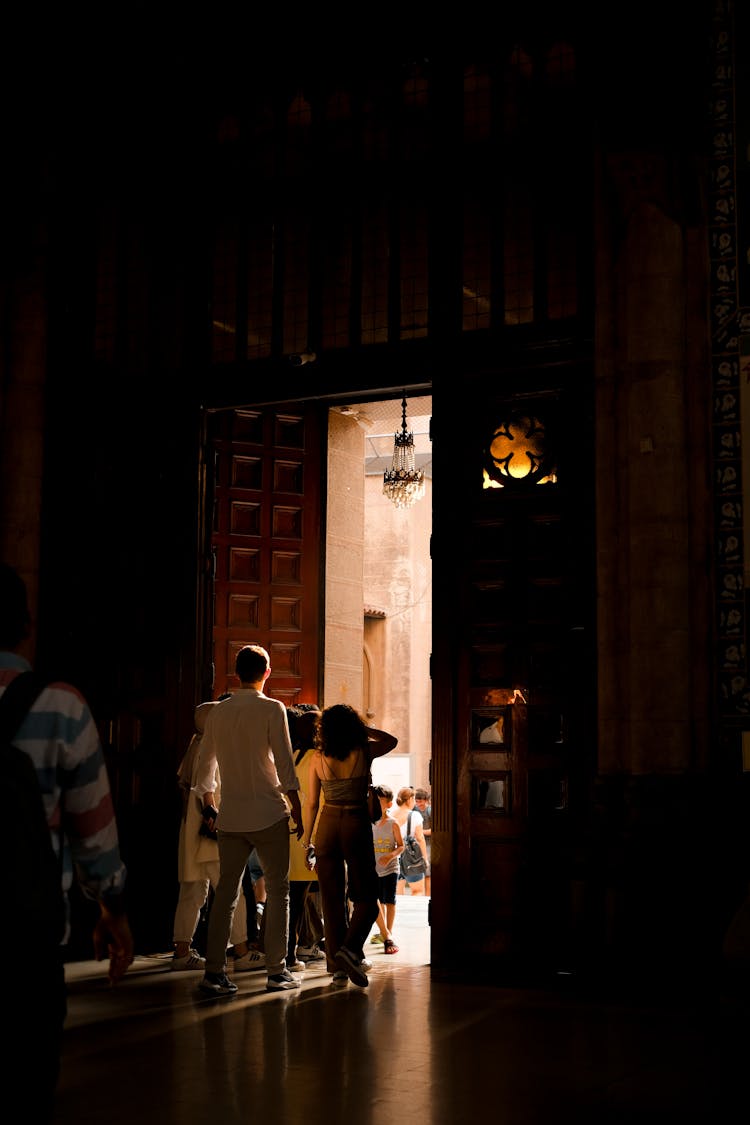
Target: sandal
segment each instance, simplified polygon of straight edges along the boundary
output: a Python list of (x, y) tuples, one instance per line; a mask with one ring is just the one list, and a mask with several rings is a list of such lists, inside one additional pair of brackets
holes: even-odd
[(383, 945), (384, 943), (384, 954), (394, 954), (399, 951), (397, 947), (392, 939), (385, 939)]

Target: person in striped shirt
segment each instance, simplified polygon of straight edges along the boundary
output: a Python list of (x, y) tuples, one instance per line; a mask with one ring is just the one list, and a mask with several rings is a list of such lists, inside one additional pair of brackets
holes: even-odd
[[(75, 876), (85, 897), (99, 902), (99, 913), (93, 929), (93, 947), (96, 960), (109, 960), (108, 975), (111, 985), (119, 982), (134, 959), (133, 940), (124, 902), (126, 869), (122, 860), (112, 798), (104, 756), (96, 724), (85, 699), (73, 685), (51, 681), (44, 686), (12, 739), (13, 745), (27, 753), (35, 766), (54, 847), (61, 860), (61, 878), (66, 897)], [(24, 1108), (30, 1111), (29, 1119), (47, 1121), (52, 1113), (59, 1071), (66, 1003), (63, 949), (71, 934), (68, 920), (61, 945), (59, 934), (28, 932), (19, 908), (14, 913), (12, 895), (7, 894), (0, 940), (5, 972), (5, 1000), (12, 1015), (12, 1030), (2, 1057), (2, 1069), (9, 1082), (23, 1090)], [(31, 626), (26, 587), (19, 574), (7, 563), (0, 563), (0, 698), (17, 675), (31, 669), (31, 663), (19, 652)], [(16, 858), (11, 878), (23, 878), (23, 856)], [(12, 815), (5, 825), (12, 832)]]

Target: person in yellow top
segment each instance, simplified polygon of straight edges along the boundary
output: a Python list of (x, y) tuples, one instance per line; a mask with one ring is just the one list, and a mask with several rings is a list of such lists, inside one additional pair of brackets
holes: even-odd
[[(305, 947), (305, 959), (297, 948), (305, 928), (305, 914), (310, 905), (310, 897), (318, 891), (317, 881), (307, 865), (307, 851), (298, 841), (292, 840), (290, 846), (289, 884), (290, 888), (290, 906), (287, 969), (298, 972), (305, 970), (305, 960), (324, 960), (326, 955), (312, 944)], [(314, 740), (315, 728), (320, 709), (316, 704), (300, 704), (286, 708), (297, 776), (300, 784), (299, 795), (304, 814), (310, 760), (314, 752)], [(318, 915), (319, 931), (323, 934), (323, 919)]]

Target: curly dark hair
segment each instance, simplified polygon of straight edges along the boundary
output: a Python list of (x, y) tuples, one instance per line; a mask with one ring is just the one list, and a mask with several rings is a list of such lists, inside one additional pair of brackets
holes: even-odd
[(366, 749), (368, 742), (368, 727), (361, 715), (349, 704), (334, 704), (324, 709), (319, 718), (316, 731), (315, 745), (325, 756), (344, 761), (355, 748)]

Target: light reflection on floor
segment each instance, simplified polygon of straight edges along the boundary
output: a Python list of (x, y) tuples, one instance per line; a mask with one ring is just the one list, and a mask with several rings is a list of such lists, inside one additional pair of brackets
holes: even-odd
[(238, 975), (239, 991), (233, 998), (206, 998), (196, 989), (201, 973), (171, 974), (166, 956), (139, 957), (120, 986), (108, 988), (104, 967), (90, 962), (68, 967), (69, 1013), (55, 1123), (75, 1125), (214, 1125), (300, 1123), (304, 1125), (379, 1125), (406, 1117), (415, 1125), (486, 1119), (506, 1125), (534, 1124), (619, 1125), (624, 1122), (721, 1121), (716, 1086), (715, 1037), (697, 1013), (600, 1004), (576, 1000), (569, 992), (551, 993), (486, 986), (480, 974), (472, 985), (430, 981), (427, 900), (400, 895), (394, 932), (400, 954), (386, 957), (380, 945), (367, 946), (373, 965), (368, 989), (332, 985), (324, 968), (307, 968), (299, 992), (266, 994), (264, 972)]

